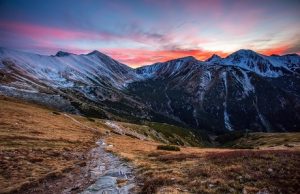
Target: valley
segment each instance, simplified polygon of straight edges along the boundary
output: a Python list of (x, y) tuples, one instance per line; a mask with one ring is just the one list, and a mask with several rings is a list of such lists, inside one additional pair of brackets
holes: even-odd
[[(146, 193), (222, 193), (226, 192), (235, 193), (254, 193), (266, 191), (273, 193), (281, 192), (288, 193), (299, 193), (299, 177), (300, 137), (299, 133), (276, 134), (264, 133), (235, 134), (236, 138), (220, 136), (212, 141), (212, 137), (195, 136), (194, 131), (166, 124), (150, 123), (143, 125), (105, 120), (69, 114), (12, 98), (1, 96), (0, 101), (1, 128), (0, 139), (1, 154), (0, 193), (59, 193), (63, 192), (77, 193), (86, 189), (97, 180), (93, 174), (97, 160), (103, 158), (106, 153), (92, 151), (99, 145), (95, 144), (103, 139), (106, 144), (105, 152), (111, 153), (123, 163), (132, 167), (135, 187), (129, 192)], [(171, 144), (179, 147), (181, 151), (172, 151), (158, 150), (157, 145)], [(126, 185), (128, 180), (121, 177), (116, 179), (117, 187), (122, 189), (122, 185)], [(243, 149), (233, 148), (234, 144), (244, 148)], [(106, 175), (99, 173), (100, 177)], [(215, 142), (219, 138), (220, 143)], [(103, 173), (109, 173), (104, 169)]]

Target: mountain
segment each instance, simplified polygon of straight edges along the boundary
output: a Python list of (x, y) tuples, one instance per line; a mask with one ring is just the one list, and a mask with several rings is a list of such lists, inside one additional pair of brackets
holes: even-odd
[(300, 118), (300, 103), (299, 99), (300, 89), (299, 75), (300, 57), (297, 55), (277, 57), (270, 57), (259, 54), (249, 50), (240, 50), (223, 59), (215, 55), (204, 62), (189, 58), (179, 59), (144, 67), (138, 68), (136, 72), (146, 78), (142, 81), (132, 83), (128, 86), (128, 90), (143, 99), (154, 110), (196, 128), (208, 129), (216, 132), (226, 130), (233, 130), (246, 129), (258, 131), (280, 131), (299, 130)]
[(46, 56), (27, 53), (1, 48), (0, 53), (0, 93), (47, 105), (62, 110), (97, 117), (136, 122), (151, 121), (164, 122), (207, 131), (211, 133), (222, 133), (235, 130), (268, 131), (299, 131), (300, 123), (300, 57), (296, 54), (292, 54), (280, 56), (265, 56), (250, 50), (240, 50), (224, 58), (214, 55), (206, 61), (200, 61), (191, 56), (133, 69), (97, 51), (80, 55), (60, 51), (54, 56)]
[[(1, 48), (0, 51), (0, 58), (1, 62), (0, 67), (1, 83), (0, 90), (3, 94), (32, 101), (50, 106), (61, 110), (78, 113), (81, 113), (97, 117), (112, 118), (119, 118), (119, 115), (125, 118), (132, 115), (142, 118), (146, 116), (143, 112), (143, 104), (134, 101), (121, 91), (128, 83), (138, 79), (133, 69), (97, 51), (84, 55), (77, 55), (60, 51), (54, 56), (46, 56), (22, 52)], [(135, 114), (136, 109), (140, 109)], [(122, 103), (122, 108), (119, 107)]]
[(217, 62), (222, 60), (223, 59), (219, 56), (215, 54), (214, 53), (211, 57), (206, 60), (206, 62)]
[(253, 71), (258, 74), (262, 76), (271, 77), (278, 77), (284, 75), (284, 73), (293, 73), (295, 69), (291, 68), (299, 65), (299, 56), (291, 57), (292, 58), (286, 57), (270, 57), (262, 55), (250, 50), (240, 50), (230, 55), (223, 60), (221, 60), (221, 64), (223, 64), (237, 66), (241, 67), (248, 70)]

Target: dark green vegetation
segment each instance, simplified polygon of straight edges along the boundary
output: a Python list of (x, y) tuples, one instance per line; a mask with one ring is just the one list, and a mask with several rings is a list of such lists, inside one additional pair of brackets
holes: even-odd
[[(219, 148), (250, 149), (268, 148), (282, 146), (287, 148), (290, 147), (298, 147), (300, 140), (300, 133), (271, 133), (255, 132), (257, 133), (250, 132), (236, 131), (230, 132), (216, 136), (209, 136), (203, 131), (171, 125), (166, 123), (146, 122), (143, 124), (137, 124), (122, 122), (115, 122), (116, 124), (125, 129), (129, 131), (124, 133), (129, 136), (133, 136), (127, 134), (134, 134), (136, 133), (155, 141), (167, 144), (171, 144), (179, 146), (184, 146), (203, 147), (201, 148), (210, 147)], [(132, 137), (137, 139), (137, 136)]]
[(172, 145), (158, 145), (157, 148), (158, 150), (162, 150), (175, 151), (180, 151), (180, 148), (176, 146)]
[(238, 148), (263, 148), (261, 147), (268, 148), (277, 147), (279, 146), (288, 148), (289, 147), (295, 147), (299, 146), (300, 138), (300, 133), (251, 133), (247, 134), (244, 134), (242, 137), (234, 139), (235, 140), (225, 142), (223, 145), (227, 147)]
[(233, 148), (242, 149), (265, 148), (269, 148), (281, 146), (282, 147), (292, 147), (299, 146), (300, 138), (300, 133), (264, 133), (258, 132), (254, 133), (238, 132), (232, 132), (230, 133), (218, 136), (215, 140), (221, 147)]
[(247, 133), (240, 131), (236, 131), (238, 132), (228, 132), (228, 133), (217, 136), (217, 138), (215, 140), (222, 145), (227, 144), (245, 136), (247, 136)]
[(194, 146), (206, 146), (210, 144), (210, 142), (209, 138), (206, 133), (199, 131), (187, 128), (177, 126), (164, 123), (147, 122), (144, 124), (150, 127), (156, 131), (163, 134), (169, 141), (170, 143), (180, 145), (184, 145), (184, 142), (187, 142), (189, 145)]
[[(209, 137), (203, 132), (198, 131), (193, 129), (176, 126), (165, 123), (145, 122), (142, 124), (137, 124), (122, 122), (113, 122), (117, 125), (122, 129), (124, 134), (134, 138), (139, 138), (140, 135), (147, 139), (155, 140), (155, 141), (167, 144), (172, 144), (182, 146), (188, 146), (203, 147), (211, 145)], [(119, 130), (114, 132), (120, 134)], [(113, 129), (112, 127), (112, 131), (114, 131)]]

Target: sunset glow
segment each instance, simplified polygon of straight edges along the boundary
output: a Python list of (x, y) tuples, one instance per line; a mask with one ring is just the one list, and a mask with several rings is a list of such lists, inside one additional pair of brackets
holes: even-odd
[(198, 59), (205, 60), (215, 53), (223, 57), (241, 48), (251, 49), (266, 55), (275, 54), (300, 53), (300, 1), (282, 1), (256, 0), (252, 1), (216, 0), (205, 1), (193, 0), (186, 1), (180, 0), (150, 1), (152, 0), (120, 1), (72, 0), (62, 1), (55, 0), (43, 1), (30, 0), (24, 1), (11, 0), (13, 1), (0, 1), (0, 46), (44, 54), (54, 54), (60, 50), (80, 54), (89, 52), (93, 50), (98, 50), (128, 65), (135, 67), (185, 56), (193, 56)]

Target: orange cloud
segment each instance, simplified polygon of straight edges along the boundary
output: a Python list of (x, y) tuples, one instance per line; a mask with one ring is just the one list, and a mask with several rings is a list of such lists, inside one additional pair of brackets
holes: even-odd
[[(232, 53), (227, 53), (220, 51), (195, 50), (154, 50), (132, 49), (112, 49), (110, 50), (101, 50), (106, 54), (117, 60), (134, 68), (159, 62), (163, 62), (174, 59), (188, 56), (192, 56), (199, 60), (206, 60), (214, 54), (216, 54), (224, 58)], [(279, 55), (287, 54), (290, 48), (289, 46), (278, 46), (278, 47), (262, 50), (256, 50), (260, 53), (266, 55), (278, 54)]]
[(212, 51), (194, 50), (153, 50), (131, 49), (113, 49), (111, 50), (102, 50), (103, 52), (119, 61), (128, 65), (132, 67), (138, 67), (140, 66), (152, 64), (158, 62), (162, 62), (174, 59), (188, 56), (192, 56), (200, 60), (205, 60), (211, 56), (213, 54), (217, 54), (223, 57), (227, 56), (229, 54), (222, 52), (218, 51), (216, 52)]
[(275, 55), (280, 55), (292, 53), (296, 53), (300, 54), (299, 45), (297, 50), (293, 49), (293, 47), (297, 47), (297, 45), (282, 45), (284, 46), (280, 46), (273, 48), (262, 50), (258, 51), (262, 54), (267, 55), (277, 54)]
[(260, 50), (259, 53), (266, 55), (270, 55), (275, 54), (279, 55), (286, 54), (289, 48), (289, 46), (278, 46), (280, 47), (270, 48), (271, 49)]
[[(120, 43), (116, 40), (127, 40), (133, 42), (140, 42), (147, 46), (142, 49), (134, 48), (122, 48), (122, 45), (117, 45), (121, 48), (109, 48), (99, 49), (99, 51), (104, 53), (121, 62), (132, 67), (137, 67), (152, 64), (158, 62), (162, 62), (174, 59), (188, 56), (192, 56), (200, 60), (205, 60), (213, 54), (216, 54), (222, 57), (226, 57), (229, 53), (221, 51), (211, 51), (203, 49), (193, 49), (196, 48), (203, 48), (198, 46), (213, 41), (208, 38), (199, 38), (197, 35), (197, 29), (192, 26), (185, 26), (184, 31), (177, 34), (175, 33), (164, 34), (143, 32), (138, 30), (126, 35), (119, 35), (103, 32), (99, 33), (84, 31), (76, 31), (52, 27), (43, 26), (25, 23), (0, 21), (0, 29), (11, 33), (6, 33), (19, 35), (13, 37), (19, 37), (24, 36), (23, 43), (18, 39), (15, 41), (18, 46), (25, 49), (40, 51), (48, 51), (55, 52), (59, 50), (58, 48), (71, 52), (79, 54), (83, 53), (87, 53), (99, 46), (97, 45), (91, 45), (91, 48), (82, 48), (81, 45), (76, 45), (76, 41), (87, 40), (95, 41), (100, 40), (115, 40), (116, 44)], [(298, 39), (291, 43), (287, 43), (266, 49), (254, 49), (258, 52), (266, 55), (277, 54), (281, 55), (291, 52), (295, 52), (299, 53), (300, 44)], [(56, 43), (62, 41), (60, 40), (68, 40), (61, 45)], [(32, 44), (29, 40), (35, 40)], [(1, 37), (2, 39), (6, 39), (5, 37)]]

